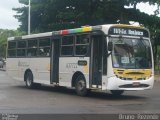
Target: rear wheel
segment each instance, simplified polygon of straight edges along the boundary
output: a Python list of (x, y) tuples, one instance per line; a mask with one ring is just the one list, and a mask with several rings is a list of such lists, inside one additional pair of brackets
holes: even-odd
[(115, 96), (119, 96), (123, 94), (125, 92), (122, 90), (111, 90), (112, 95)]
[(86, 87), (86, 84), (85, 79), (83, 75), (79, 75), (76, 80), (76, 86), (75, 84), (76, 92), (79, 96), (86, 96), (88, 91)]
[(26, 83), (26, 87), (29, 88), (33, 88), (34, 87), (33, 78), (33, 74), (30, 72), (28, 72), (26, 76), (25, 83)]

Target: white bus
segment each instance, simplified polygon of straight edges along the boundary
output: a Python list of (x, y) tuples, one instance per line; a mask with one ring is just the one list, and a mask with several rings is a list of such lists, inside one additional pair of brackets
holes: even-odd
[(88, 90), (99, 90), (104, 91), (109, 90), (112, 94), (117, 95), (121, 95), (125, 90), (129, 91), (136, 90), (143, 90), (152, 89), (154, 82), (154, 74), (153, 55), (152, 48), (150, 40), (150, 35), (148, 30), (142, 27), (133, 26), (129, 25), (117, 24), (108, 24), (110, 25), (89, 26), (80, 28), (56, 31), (23, 36), (19, 37), (12, 37), (8, 38), (8, 49), (6, 69), (9, 76), (10, 76), (14, 79), (24, 81), (28, 88), (32, 88), (36, 84), (47, 84), (47, 85), (72, 87), (76, 89), (77, 94), (83, 96), (87, 94)]

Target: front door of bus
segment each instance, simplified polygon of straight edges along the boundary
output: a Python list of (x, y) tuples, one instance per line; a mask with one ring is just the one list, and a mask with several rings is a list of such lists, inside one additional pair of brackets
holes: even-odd
[(92, 71), (91, 76), (91, 84), (93, 85), (97, 85), (95, 86), (99, 87), (97, 86), (102, 84), (102, 52), (103, 46), (102, 48), (103, 44), (102, 46), (102, 40), (103, 40), (101, 35), (94, 35), (93, 37), (92, 35), (91, 50), (91, 67)]

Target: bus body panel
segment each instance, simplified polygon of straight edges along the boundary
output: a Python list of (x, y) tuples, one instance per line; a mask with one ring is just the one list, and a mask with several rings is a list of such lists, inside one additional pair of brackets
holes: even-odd
[(16, 59), (12, 58), (8, 58), (10, 59), (7, 59), (7, 63), (8, 63), (6, 67), (8, 75), (10, 76), (14, 76), (13, 78), (17, 80), (19, 80), (23, 81), (24, 79), (24, 77), (26, 70), (31, 70), (32, 74), (33, 74), (34, 80), (35, 83), (50, 84), (50, 58), (20, 58)]
[(35, 58), (31, 58), (30, 61), (30, 67), (33, 73), (34, 78), (34, 82), (39, 83), (46, 84), (50, 84), (50, 58), (39, 58), (41, 59)]
[[(64, 86), (71, 87), (72, 79), (73, 75), (77, 72), (81, 72), (84, 76), (86, 80), (87, 84), (87, 87), (90, 87), (88, 86), (89, 84), (89, 66), (90, 62), (89, 61), (89, 57), (60, 57), (59, 60), (59, 85)], [(85, 62), (83, 61), (87, 62), (87, 65), (78, 65), (79, 62), (82, 62), (80, 61)]]
[(18, 79), (18, 75), (19, 77), (18, 72), (18, 61), (17, 63), (18, 59), (16, 58), (7, 58), (6, 62), (7, 64), (6, 65), (6, 69), (8, 76), (13, 78), (14, 79)]

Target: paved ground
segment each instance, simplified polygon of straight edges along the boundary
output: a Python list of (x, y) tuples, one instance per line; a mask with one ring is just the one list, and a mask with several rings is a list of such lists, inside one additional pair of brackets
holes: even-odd
[(0, 71), (0, 113), (13, 113), (17, 114), (21, 113), (28, 114), (42, 114), (40, 113), (46, 114), (55, 113), (64, 114), (62, 113), (69, 114), (80, 114), (84, 113), (93, 114), (99, 113), (97, 114), (110, 113), (160, 113), (160, 81), (156, 81), (155, 84), (154, 88), (151, 90), (143, 91), (125, 92), (123, 96), (119, 97), (113, 97), (109, 92), (107, 93), (102, 93), (92, 92), (86, 97), (81, 97), (76, 95), (74, 91), (75, 90), (63, 88), (58, 88), (43, 86), (40, 88), (35, 89), (31, 90), (25, 87), (23, 82), (14, 81), (7, 77), (6, 73), (4, 71)]
[(155, 81), (160, 81), (160, 75), (158, 74), (156, 74), (155, 77)]

